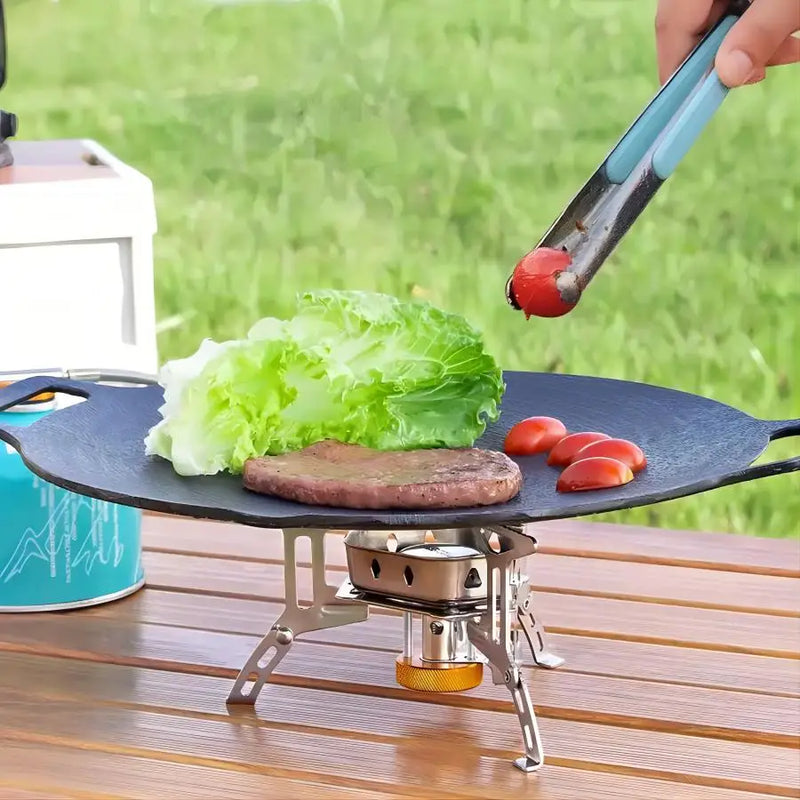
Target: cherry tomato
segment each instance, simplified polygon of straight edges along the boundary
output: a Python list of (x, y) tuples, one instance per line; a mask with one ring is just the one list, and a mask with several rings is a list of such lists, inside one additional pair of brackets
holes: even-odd
[(566, 436), (559, 441), (553, 448), (547, 460), (548, 465), (553, 466), (565, 466), (569, 464), (577, 453), (583, 448), (592, 443), (597, 441), (610, 439), (609, 435), (599, 432), (578, 432)]
[(635, 473), (641, 471), (647, 464), (646, 458), (641, 448), (632, 442), (622, 439), (611, 438), (609, 439), (596, 441), (585, 446), (576, 454), (571, 463), (588, 458), (597, 457), (606, 457), (615, 459), (625, 464)]
[(628, 483), (634, 478), (633, 473), (627, 465), (615, 459), (606, 457), (591, 457), (574, 462), (565, 468), (558, 478), (556, 489), (560, 492), (582, 491), (617, 487)]
[(509, 455), (531, 455), (548, 451), (561, 439), (566, 435), (566, 428), (560, 420), (551, 417), (539, 416), (525, 419), (513, 426), (507, 434), (504, 444), (504, 451)]
[[(573, 260), (566, 251), (543, 247), (535, 249), (524, 256), (516, 266), (511, 279), (511, 286), (517, 304), (529, 319), (532, 315), (543, 317), (555, 317), (564, 315), (576, 305), (580, 295), (572, 273), (564, 273)], [(563, 273), (565, 278), (559, 280)]]

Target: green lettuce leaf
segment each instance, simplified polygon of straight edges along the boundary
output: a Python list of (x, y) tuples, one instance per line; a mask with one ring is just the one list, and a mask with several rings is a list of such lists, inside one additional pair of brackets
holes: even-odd
[(499, 415), (499, 404), (504, 391), (501, 369), (484, 348), (481, 334), (464, 319), (425, 303), (403, 302), (386, 295), (363, 292), (328, 290), (299, 295), (295, 314), (289, 321), (266, 317), (253, 325), (245, 339), (221, 343), (205, 340), (194, 355), (165, 364), (159, 379), (164, 389), (162, 420), (147, 434), (146, 453), (168, 459), (180, 475), (212, 474), (224, 470), (239, 474), (247, 458), (296, 450), (327, 438), (384, 450), (470, 446)]

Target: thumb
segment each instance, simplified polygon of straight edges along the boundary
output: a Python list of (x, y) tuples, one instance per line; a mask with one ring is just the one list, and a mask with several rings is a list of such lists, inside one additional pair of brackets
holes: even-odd
[(753, 0), (751, 5), (725, 38), (716, 57), (715, 67), (722, 83), (731, 88), (739, 86), (747, 82), (754, 72), (764, 70), (775, 53), (789, 36), (800, 28), (800, 0)]

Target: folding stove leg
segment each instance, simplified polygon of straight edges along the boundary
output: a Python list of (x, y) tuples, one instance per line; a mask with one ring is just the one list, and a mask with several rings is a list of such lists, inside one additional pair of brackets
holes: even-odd
[(527, 578), (524, 578), (519, 587), (517, 605), (517, 619), (529, 646), (534, 663), (538, 668), (555, 669), (564, 664), (564, 659), (551, 652), (548, 648), (544, 626), (534, 614), (530, 586)]
[[(516, 558), (534, 551), (535, 543), (521, 535), (516, 539), (519, 545), (506, 552), (493, 556), (487, 556), (487, 595), (490, 599), (489, 608), (486, 614), (469, 622), (467, 628), (470, 642), (487, 658), (495, 684), (505, 684), (509, 689), (522, 730), (525, 749), (525, 755), (513, 762), (523, 772), (533, 772), (542, 766), (544, 759), (539, 730), (530, 695), (515, 657), (515, 639), (512, 629), (512, 620), (516, 613), (516, 596), (514, 585), (517, 574)], [(498, 604), (490, 602), (494, 598), (500, 599)]]
[[(295, 639), (302, 634), (363, 621), (368, 618), (369, 608), (364, 604), (335, 598), (338, 587), (327, 584), (325, 572), (325, 531), (317, 530), (291, 529), (283, 531), (284, 559), (285, 609), (252, 653), (236, 679), (227, 701), (231, 704), (254, 704), (263, 686), (278, 665), (288, 653)], [(313, 603), (307, 607), (300, 605), (297, 590), (296, 542), (303, 537), (310, 538), (313, 593)]]

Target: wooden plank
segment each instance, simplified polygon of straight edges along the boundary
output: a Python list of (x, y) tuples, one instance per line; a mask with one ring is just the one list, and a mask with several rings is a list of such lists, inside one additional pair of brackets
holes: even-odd
[[(534, 599), (536, 610), (550, 632), (629, 641), (797, 659), (800, 623), (796, 618), (764, 616), (735, 612), (636, 603), (636, 602), (536, 592)], [(197, 626), (224, 631), (256, 634), (264, 632), (282, 607), (283, 585), (281, 577), (265, 585), (264, 592), (273, 596), (267, 600), (255, 600), (147, 589), (122, 605), (102, 606), (81, 613), (138, 615), (137, 605), (142, 604), (147, 621), (193, 627)], [(308, 584), (308, 572), (300, 572), (300, 585)], [(391, 615), (373, 612), (373, 617), (383, 619)]]
[[(772, 539), (706, 532), (665, 530), (635, 526), (573, 520), (556, 520), (531, 525), (527, 528), (536, 538), (543, 553), (661, 564), (800, 578), (800, 539)], [(205, 520), (148, 514), (143, 521), (143, 542), (146, 549), (234, 558), (282, 558), (280, 531)]]
[[(180, 787), (179, 796), (182, 800), (205, 800), (222, 797), (226, 800), (251, 800), (255, 797), (294, 798), (301, 800), (395, 800), (398, 795), (288, 779), (244, 771), (205, 766), (201, 764), (130, 756), (118, 753), (75, 749), (69, 746), (0, 740), (2, 751), (2, 779), (21, 786), (39, 782), (45, 775), (58, 782), (60, 791), (77, 792), (58, 796), (78, 797), (80, 793), (91, 790), (94, 796), (106, 799), (123, 798), (134, 800), (165, 800), (169, 795), (167, 787)], [(25, 800), (29, 798), (54, 798), (56, 789), (50, 787), (47, 794), (30, 793), (25, 795), (19, 789), (5, 796), (11, 800)], [(42, 732), (46, 733), (46, 725), (42, 724)], [(0, 789), (0, 798), (5, 797)]]
[[(534, 701), (541, 716), (596, 722), (630, 727), (792, 747), (799, 743), (800, 701), (796, 699), (579, 674), (562, 671), (536, 670), (529, 678)], [(0, 650), (154, 667), (233, 678), (257, 642), (255, 637), (206, 632), (202, 637), (192, 630), (76, 616), (42, 617), (4, 621)], [(355, 683), (359, 692), (406, 697), (406, 691), (395, 686), (393, 653), (306, 643), (291, 652), (275, 677), (275, 682), (309, 685), (346, 691)], [(511, 707), (505, 687), (485, 683), (464, 696), (422, 695), (427, 702), (509, 711)]]
[[(547, 625), (552, 649), (566, 659), (565, 671), (794, 696), (800, 695), (800, 660), (706, 650), (685, 646), (673, 653), (672, 642), (653, 644), (587, 635), (561, 635), (552, 631), (565, 628)], [(282, 604), (152, 590), (148, 589), (118, 603), (85, 610), (81, 614), (205, 630), (261, 636), (282, 611)], [(304, 635), (302, 641), (329, 643), (397, 652), (402, 643), (402, 621), (397, 615), (372, 614), (364, 623)], [(727, 612), (681, 609), (686, 612), (730, 616), (732, 630), (740, 616)], [(616, 601), (576, 598), (580, 602), (632, 605), (646, 610), (654, 607)], [(547, 607), (543, 600), (559, 602), (564, 596), (537, 595), (537, 608)], [(542, 612), (546, 622), (561, 619), (558, 606), (549, 614)], [(786, 637), (786, 646), (797, 648), (799, 639)], [(531, 665), (530, 656), (523, 651), (524, 663)]]
[[(46, 789), (26, 789), (10, 778), (6, 779), (0, 777), (0, 800), (55, 800), (58, 798), (76, 798), (76, 794), (70, 794), (60, 791), (56, 788), (50, 787)], [(103, 800), (115, 800), (115, 796), (106, 795)], [(5, 770), (4, 765), (0, 761), (0, 765)]]
[(800, 538), (769, 538), (709, 532), (668, 530), (637, 526), (590, 522), (580, 523), (568, 520), (547, 521), (530, 526), (530, 530), (537, 539), (541, 553), (650, 563), (798, 578), (800, 574)]
[[(510, 796), (535, 800), (585, 800), (590, 797), (594, 800), (640, 800), (644, 797), (660, 797), (665, 791), (670, 800), (771, 800), (776, 796), (793, 796), (780, 793), (755, 793), (675, 783), (660, 779), (645, 779), (623, 775), (566, 768), (549, 763), (546, 770), (534, 776), (528, 776), (522, 792), (516, 786)], [(403, 789), (403, 794), (388, 795), (370, 788), (369, 795), (379, 800), (390, 797), (460, 798), (469, 797), (493, 798), (498, 785), (502, 788), (501, 781), (495, 781), (482, 791), (443, 793), (430, 784), (416, 794), (405, 787), (391, 786), (393, 790)], [(274, 779), (269, 774), (271, 767), (248, 763), (244, 760), (229, 760), (213, 759), (215, 767), (226, 772), (235, 788), (238, 773), (263, 775), (270, 785)], [(158, 775), (165, 759), (171, 758), (194, 769), (213, 760), (201, 757), (165, 753), (158, 759), (148, 754), (138, 757), (146, 764), (153, 764), (154, 775)], [(92, 742), (89, 746), (103, 758), (103, 764), (108, 764), (109, 758), (120, 757), (115, 745)], [(233, 793), (196, 795), (204, 800), (221, 796), (226, 798), (281, 797), (270, 793), (256, 794), (237, 794)], [(474, 759), (470, 759), (460, 774), (465, 782), (474, 780)], [(321, 791), (315, 797), (327, 800), (344, 796)], [(486, 760), (479, 765), (483, 768), (487, 761), (490, 767), (498, 772), (507, 766)], [(163, 785), (160, 794), (155, 793), (150, 796), (160, 799), (166, 797)], [(137, 795), (129, 800), (147, 800), (148, 795)], [(87, 748), (87, 742), (75, 742), (75, 748)], [(417, 752), (416, 756), (424, 765), (426, 754)], [(22, 800), (22, 795), (13, 794), (8, 800)], [(407, 765), (408, 770), (418, 769), (415, 762)], [(115, 800), (114, 796), (105, 794), (102, 800)], [(71, 750), (82, 757), (85, 749)], [(54, 795), (45, 795), (49, 800), (53, 800)], [(52, 750), (53, 745), (47, 745), (47, 750)], [(308, 760), (313, 763), (313, 752)]]
[[(284, 595), (283, 567), (279, 564), (197, 557), (162, 553), (146, 552), (144, 556), (147, 583), (150, 588), (211, 594), (248, 599), (282, 600)], [(744, 576), (755, 580), (769, 582), (785, 582), (787, 586), (763, 586), (761, 605), (789, 605), (798, 602), (796, 598), (773, 599), (769, 593), (774, 587), (782, 597), (789, 585), (794, 587), (794, 594), (800, 596), (800, 583), (792, 579), (763, 576)], [(540, 561), (537, 571), (530, 576), (537, 598), (547, 593), (563, 596), (562, 590), (553, 590), (553, 584), (566, 582), (563, 573), (560, 579)], [(576, 588), (572, 593), (566, 592), (566, 596), (587, 595), (587, 590), (577, 590), (577, 585), (588, 586), (590, 578), (583, 579), (579, 567), (580, 559), (536, 555), (536, 559), (549, 559), (562, 565), (566, 562)], [(731, 573), (714, 573), (681, 568), (626, 564), (621, 562), (602, 562), (606, 564), (615, 564), (632, 572), (647, 569), (686, 573), (703, 576), (722, 576), (738, 579), (744, 577)], [(619, 588), (631, 592), (618, 598), (634, 602), (643, 599), (635, 592), (635, 583), (642, 580), (636, 575), (620, 578)], [(787, 612), (776, 616), (786, 616), (793, 642), (800, 631), (800, 618)], [(301, 567), (298, 571), (298, 582), (303, 587), (311, 585), (310, 571)], [(687, 576), (670, 574), (659, 576), (660, 586), (666, 587), (670, 580), (679, 582)], [(689, 598), (696, 587), (687, 586), (672, 592)], [(736, 610), (731, 604), (723, 604), (719, 610), (734, 610), (738, 614), (749, 613), (746, 606)], [(687, 601), (684, 606), (696, 608), (707, 605)], [(758, 615), (767, 618), (761, 621), (766, 625), (769, 616), (758, 611)], [(646, 607), (659, 608), (658, 603), (646, 603)], [(596, 561), (586, 560), (585, 565), (601, 563)], [(334, 576), (338, 580), (345, 579), (343, 574)], [(734, 600), (734, 595), (725, 597), (729, 602)]]
[[(408, 756), (405, 765), (397, 746), (348, 738), (345, 745), (334, 736), (233, 725), (228, 721), (201, 719), (144, 711), (50, 701), (47, 705), (46, 732), (36, 714), (42, 710), (35, 700), (19, 699), (6, 709), (0, 728), (0, 737), (14, 741), (62, 745), (68, 742), (78, 748), (172, 761), (178, 756), (184, 762), (224, 768), (228, 764), (249, 765), (262, 774), (297, 780), (312, 780), (317, 776), (325, 776), (326, 781), (364, 790), (388, 791), (420, 798), (426, 790), (426, 777), (409, 769)], [(455, 796), (482, 797), (498, 772), (501, 761), (478, 756), (469, 790)], [(446, 785), (429, 792), (433, 798), (453, 797), (461, 787), (457, 776), (451, 774)], [(512, 785), (521, 797), (531, 796), (521, 774)]]
[[(144, 514), (142, 526), (142, 541), (145, 551), (175, 553), (190, 555), (227, 558), (233, 560), (264, 561), (272, 563), (283, 563), (283, 542), (281, 530), (256, 528), (231, 523)], [(344, 532), (331, 530), (326, 538), (326, 554), (328, 562), (340, 571), (347, 571), (343, 541)]]
[[(105, 664), (69, 663), (58, 659), (3, 656), (1, 699), (19, 697), (19, 688), (32, 685), (49, 709), (67, 707), (67, 696), (80, 710), (99, 705), (109, 708), (109, 716), (117, 710), (152, 711), (164, 717), (160, 727), (171, 730), (175, 715), (185, 715), (201, 724), (205, 720), (223, 721), (230, 727), (269, 729), (271, 738), (283, 732), (302, 734), (315, 733), (346, 738), (348, 749), (354, 740), (408, 747), (408, 739), (432, 737), (446, 740), (449, 745), (432, 768), (455, 773), (466, 751), (506, 760), (515, 754), (519, 736), (512, 715), (462, 709), (455, 718), (452, 711), (409, 700), (364, 697), (298, 688), (269, 686), (270, 698), (256, 718), (249, 709), (238, 709), (232, 714), (223, 706), (224, 680), (152, 670), (138, 670)], [(543, 719), (542, 729), (548, 743), (549, 765), (573, 765), (579, 768), (670, 779), (682, 784), (754, 789), (780, 795), (791, 791), (796, 762), (793, 753), (787, 749), (710, 740), (699, 747), (695, 738)], [(14, 719), (9, 734), (48, 731), (50, 713), (36, 727)], [(236, 741), (253, 738), (243, 732), (225, 734)], [(65, 735), (57, 720), (54, 733)], [(103, 707), (95, 719), (104, 720)]]
[[(609, 597), (654, 603), (800, 617), (800, 594), (798, 581), (792, 578), (710, 571), (688, 568), (536, 554), (529, 562), (527, 570), (535, 591)], [(264, 588), (262, 575), (271, 573), (266, 568), (275, 565), (247, 561), (179, 555), (149, 551), (143, 555), (149, 585), (154, 587), (225, 593), (244, 597), (263, 596)]]

